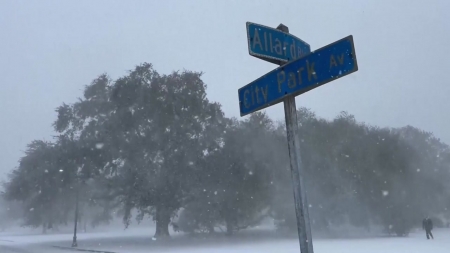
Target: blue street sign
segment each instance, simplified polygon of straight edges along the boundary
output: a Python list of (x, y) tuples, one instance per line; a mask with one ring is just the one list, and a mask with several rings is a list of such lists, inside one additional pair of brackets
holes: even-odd
[(241, 116), (248, 114), (280, 102), (287, 96), (294, 95), (299, 95), (326, 83), (354, 72), (358, 70), (352, 35), (340, 40), (319, 49), (309, 54), (304, 57), (290, 62), (272, 71), (243, 87), (238, 90), (240, 111)]
[(286, 62), (297, 59), (309, 53), (310, 53), (310, 45), (291, 34), (273, 28), (249, 22), (247, 22), (247, 33), (249, 54), (258, 58), (277, 64), (281, 62)]

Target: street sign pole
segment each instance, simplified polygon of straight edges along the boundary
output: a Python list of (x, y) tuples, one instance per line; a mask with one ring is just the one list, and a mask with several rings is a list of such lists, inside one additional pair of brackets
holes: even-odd
[(247, 21), (247, 39), (250, 55), (272, 63), (279, 64), (280, 66), (248, 84), (238, 90), (240, 114), (244, 116), (283, 101), (284, 107), (290, 165), (293, 187), (299, 240), (301, 253), (313, 253), (312, 237), (309, 216), (309, 208), (306, 191), (303, 179), (303, 168), (300, 153), (300, 145), (298, 133), (298, 123), (295, 97), (327, 83), (357, 71), (358, 67), (352, 35), (348, 36), (316, 50), (311, 52), (309, 44), (289, 33), (289, 28), (281, 23), (276, 29), (252, 23)]
[[(303, 182), (303, 171), (299, 144), (297, 112), (295, 100), (295, 96), (292, 95), (285, 98), (284, 101), (285, 120), (287, 133), (287, 138), (289, 153), (291, 174), (292, 178), (294, 195), (296, 216), (300, 248), (301, 253), (313, 253), (312, 236), (309, 217), (308, 204), (305, 189)], [(288, 27), (282, 24), (281, 24), (276, 28), (284, 32), (289, 33)]]
[(295, 98), (294, 96), (290, 96), (284, 99), (284, 106), (286, 127), (290, 162), (290, 166), (293, 185), (297, 223), (298, 233), (301, 253), (313, 253), (312, 237), (307, 198), (303, 181), (303, 172), (302, 163), (300, 155), (300, 151), (298, 131), (298, 124)]

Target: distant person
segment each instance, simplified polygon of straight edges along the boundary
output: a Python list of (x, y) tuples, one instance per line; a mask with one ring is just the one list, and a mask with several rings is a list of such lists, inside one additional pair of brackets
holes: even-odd
[(426, 235), (427, 239), (430, 239), (430, 235), (432, 239), (434, 239), (433, 234), (432, 235), (431, 231), (433, 228), (433, 224), (432, 220), (428, 217), (423, 220), (423, 228), (426, 232)]

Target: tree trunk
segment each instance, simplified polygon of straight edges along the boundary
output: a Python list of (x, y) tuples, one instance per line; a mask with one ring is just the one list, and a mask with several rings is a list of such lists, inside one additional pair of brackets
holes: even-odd
[(41, 225), (43, 226), (42, 233), (42, 234), (46, 234), (47, 230), (46, 223), (45, 222)]
[(214, 226), (212, 224), (208, 224), (208, 228), (207, 229), (209, 234), (214, 234), (215, 232)]
[(225, 220), (226, 224), (226, 235), (230, 236), (233, 235), (233, 227), (234, 229), (233, 223), (233, 219), (232, 219), (229, 217), (228, 216)]
[(167, 208), (166, 208), (162, 206), (158, 206), (156, 209), (155, 219), (156, 221), (156, 231), (154, 237), (155, 238), (163, 238), (168, 237), (170, 236), (169, 232), (170, 214), (170, 213)]

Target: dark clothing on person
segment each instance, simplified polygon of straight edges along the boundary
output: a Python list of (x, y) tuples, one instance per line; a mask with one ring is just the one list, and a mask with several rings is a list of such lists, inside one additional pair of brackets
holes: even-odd
[(431, 219), (429, 218), (427, 218), (423, 220), (423, 228), (426, 232), (426, 235), (427, 239), (430, 239), (430, 235), (432, 239), (434, 239), (433, 234), (432, 235), (431, 231), (433, 228), (433, 224)]
[(431, 219), (429, 218), (425, 218), (423, 221), (423, 229), (428, 230), (432, 230), (433, 228), (433, 224)]
[(426, 235), (427, 239), (430, 239), (430, 235), (432, 239), (434, 239), (433, 235), (431, 231), (432, 230), (426, 230)]

